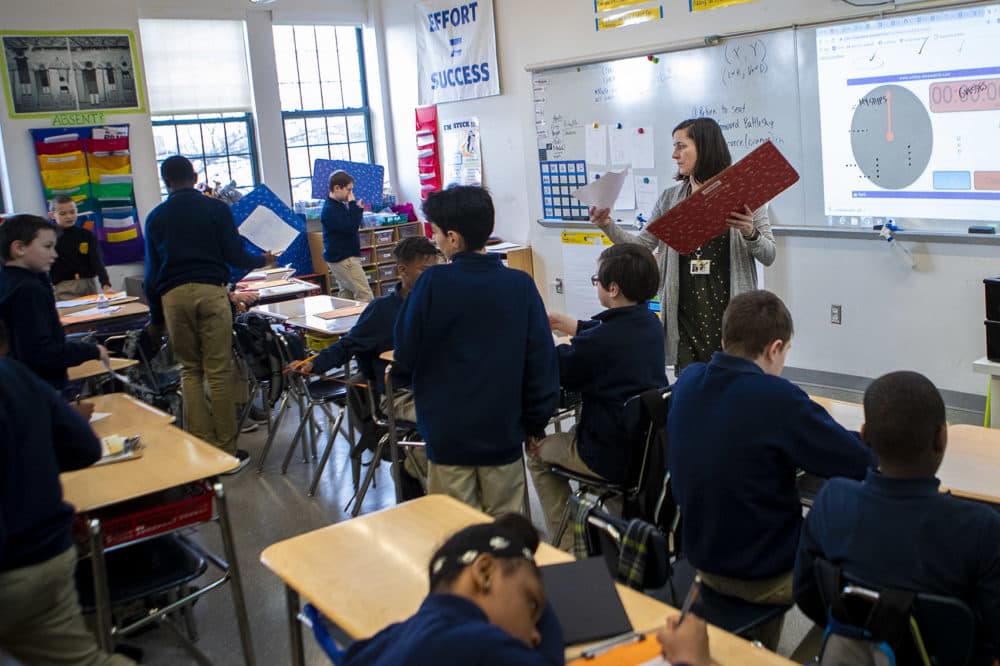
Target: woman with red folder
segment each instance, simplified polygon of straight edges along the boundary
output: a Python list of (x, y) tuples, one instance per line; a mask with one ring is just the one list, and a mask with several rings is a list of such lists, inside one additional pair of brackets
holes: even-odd
[[(688, 255), (681, 255), (647, 230), (632, 234), (614, 225), (608, 208), (590, 209), (590, 220), (605, 232), (614, 243), (629, 242), (639, 243), (656, 252), (662, 281), (659, 293), (665, 330), (666, 360), (678, 372), (693, 362), (707, 362), (714, 351), (721, 350), (721, 317), (731, 297), (757, 288), (755, 260), (768, 267), (775, 260), (775, 244), (765, 205), (757, 210), (733, 211), (727, 221), (730, 229)], [(709, 118), (683, 120), (673, 131), (673, 157), (679, 169), (675, 177), (680, 183), (662, 192), (650, 216), (655, 220), (699, 189), (702, 184), (731, 165), (732, 159), (723, 133), (716, 121)]]

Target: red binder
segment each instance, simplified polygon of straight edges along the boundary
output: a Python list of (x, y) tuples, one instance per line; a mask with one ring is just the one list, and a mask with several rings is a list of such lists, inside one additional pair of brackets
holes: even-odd
[(743, 211), (745, 205), (755, 211), (799, 180), (799, 174), (769, 140), (714, 177), (705, 182), (699, 190), (650, 224), (646, 229), (681, 254), (689, 254), (727, 229), (726, 220), (732, 211)]

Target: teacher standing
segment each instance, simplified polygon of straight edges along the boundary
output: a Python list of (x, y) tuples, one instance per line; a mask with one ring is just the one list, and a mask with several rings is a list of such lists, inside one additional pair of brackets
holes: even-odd
[[(767, 267), (775, 260), (775, 244), (765, 205), (757, 210), (733, 211), (726, 221), (729, 229), (688, 255), (681, 255), (647, 230), (632, 234), (619, 228), (610, 218), (610, 209), (590, 209), (590, 220), (603, 230), (614, 243), (630, 242), (642, 244), (657, 254), (661, 280), (659, 295), (664, 323), (667, 365), (673, 364), (677, 372), (693, 362), (707, 362), (714, 351), (721, 350), (722, 315), (730, 299), (738, 294), (758, 288), (754, 259)], [(683, 120), (673, 131), (673, 155), (678, 171), (675, 177), (680, 183), (662, 192), (650, 216), (655, 220), (683, 201), (710, 179), (732, 164), (732, 158), (721, 129), (714, 119), (707, 118)]]

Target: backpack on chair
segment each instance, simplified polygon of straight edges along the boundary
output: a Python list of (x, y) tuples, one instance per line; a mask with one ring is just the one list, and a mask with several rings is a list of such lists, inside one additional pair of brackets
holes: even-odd
[(263, 396), (267, 403), (264, 408), (269, 409), (277, 403), (284, 389), (285, 383), (282, 361), (277, 349), (276, 333), (270, 320), (265, 316), (255, 312), (243, 312), (234, 319), (234, 331), (239, 348), (250, 372), (256, 380), (268, 387)]

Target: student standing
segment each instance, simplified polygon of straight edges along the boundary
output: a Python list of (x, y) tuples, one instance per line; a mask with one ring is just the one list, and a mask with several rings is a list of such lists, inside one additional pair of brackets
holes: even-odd
[[(625, 440), (624, 406), (626, 399), (647, 389), (666, 386), (663, 328), (656, 314), (649, 310), (648, 301), (655, 295), (659, 281), (657, 265), (650, 251), (638, 244), (623, 244), (607, 248), (599, 256), (597, 273), (592, 279), (597, 289), (599, 302), (607, 309), (586, 321), (578, 321), (565, 315), (549, 314), (551, 327), (574, 336), (570, 344), (557, 346), (561, 384), (564, 389), (582, 394), (583, 403), (579, 422), (571, 432), (551, 434), (539, 441), (529, 441), (528, 463), (550, 533), (554, 536), (564, 513), (570, 490), (568, 480), (549, 470), (553, 463), (582, 474), (602, 478), (613, 483), (624, 483), (631, 456), (645, 439), (641, 434), (638, 442)], [(559, 547), (567, 550), (572, 547), (573, 530), (565, 530)]]
[(56, 307), (51, 283), (48, 274), (56, 258), (56, 231), (50, 221), (38, 216), (23, 214), (7, 218), (0, 226), (0, 255), (5, 266), (0, 273), (0, 320), (6, 324), (10, 338), (10, 355), (23, 363), (54, 388), (61, 391), (68, 382), (67, 368), (95, 359), (108, 360), (107, 350), (101, 345), (66, 340)]
[[(768, 291), (751, 291), (733, 298), (722, 319), (723, 351), (714, 353), (709, 363), (694, 363), (681, 374), (673, 388), (668, 419), (669, 461), (673, 494), (682, 514), (682, 542), (687, 559), (701, 572), (703, 582), (716, 591), (756, 603), (790, 604), (792, 600), (792, 573), (803, 513), (795, 481), (798, 469), (826, 478), (837, 476), (861, 478), (875, 459), (858, 437), (835, 422), (825, 410), (794, 384), (780, 377), (791, 342), (793, 327), (790, 313), (780, 299)], [(770, 650), (776, 647), (782, 620), (761, 627), (758, 637)]]
[[(746, 291), (756, 289), (757, 281), (755, 260), (769, 267), (775, 260), (775, 243), (768, 219), (767, 206), (755, 210), (733, 211), (727, 221), (730, 229), (688, 255), (681, 255), (646, 230), (634, 235), (619, 228), (611, 221), (609, 209), (591, 209), (591, 220), (616, 243), (627, 242), (639, 243), (657, 252), (662, 283), (660, 295), (665, 331), (666, 360), (679, 371), (695, 361), (708, 362), (714, 352), (721, 349), (721, 318), (730, 298)], [(673, 131), (673, 158), (677, 164), (678, 185), (663, 191), (650, 215), (654, 220), (679, 204), (700, 188), (702, 184), (731, 165), (732, 159), (723, 133), (717, 122), (709, 118), (683, 120)]]
[(443, 493), (494, 515), (522, 510), (525, 494), (522, 446), (528, 436), (540, 439), (558, 401), (558, 361), (543, 304), (530, 274), (503, 266), (499, 256), (483, 249), (494, 225), (494, 208), (489, 193), (481, 187), (460, 186), (429, 194), (423, 206), (440, 249), (452, 263), (426, 269), (402, 307), (395, 329), (395, 371), (412, 378), (418, 427), (425, 440), (429, 467), (428, 492)]
[(113, 292), (107, 272), (102, 260), (97, 240), (93, 233), (85, 228), (76, 226), (78, 212), (76, 203), (69, 196), (61, 195), (53, 199), (50, 205), (49, 218), (56, 222), (58, 229), (56, 248), (58, 256), (50, 271), (50, 276), (54, 286), (56, 300), (70, 300), (74, 298), (98, 293), (98, 279), (102, 290), (106, 293)]
[(359, 231), (363, 218), (363, 212), (360, 201), (356, 201), (353, 194), (354, 180), (347, 172), (339, 170), (331, 174), (329, 181), (329, 193), (321, 214), (324, 250), (323, 257), (327, 263), (331, 276), (339, 286), (339, 297), (366, 302), (372, 300), (373, 294), (361, 264)]
[[(182, 389), (187, 429), (194, 435), (241, 459), (239, 470), (249, 462), (249, 453), (236, 449), (236, 414), (232, 377), (232, 311), (227, 288), (231, 267), (246, 269), (260, 268), (275, 260), (270, 251), (259, 257), (247, 254), (228, 205), (193, 189), (198, 177), (189, 159), (178, 155), (167, 158), (161, 166), (161, 175), (169, 193), (167, 199), (151, 211), (146, 220), (146, 270), (145, 287), (151, 315), (150, 332), (155, 340), (162, 338), (164, 323), (169, 334), (173, 351), (182, 368)], [(207, 382), (210, 401), (204, 395)]]
[(879, 455), (878, 469), (869, 469), (863, 480), (831, 479), (817, 494), (802, 531), (795, 568), (794, 594), (797, 605), (819, 626), (827, 626), (828, 616), (814, 579), (815, 558), (821, 557), (842, 568), (844, 573), (868, 584), (955, 597), (970, 605), (977, 620), (977, 655), (1000, 659), (1000, 515), (990, 506), (953, 497), (941, 491), (936, 474), (946, 452), (948, 435), (944, 403), (934, 384), (916, 372), (892, 372), (873, 381), (864, 394), (864, 421), (860, 436)]
[[(134, 662), (119, 655), (109, 656), (98, 649), (94, 636), (84, 623), (73, 578), (78, 558), (70, 533), (74, 511), (63, 499), (59, 473), (89, 466), (100, 457), (101, 445), (85, 419), (19, 362), (9, 358), (0, 358), (0, 649), (25, 664), (57, 664), (126, 666)], [(0, 347), (5, 343), (5, 334), (0, 323)]]

